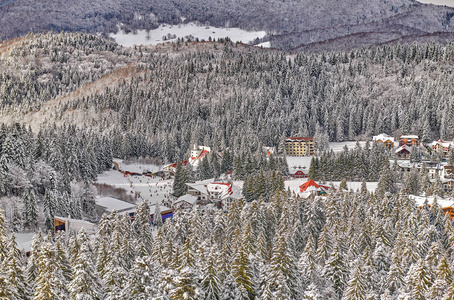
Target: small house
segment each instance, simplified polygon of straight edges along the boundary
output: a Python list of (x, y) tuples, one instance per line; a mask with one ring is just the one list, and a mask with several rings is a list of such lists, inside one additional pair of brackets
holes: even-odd
[(184, 195), (175, 200), (172, 205), (174, 209), (187, 210), (192, 210), (193, 208), (197, 203), (197, 197), (189, 194), (185, 194), (187, 195)]
[(73, 232), (77, 232), (83, 228), (84, 228), (87, 233), (95, 233), (96, 231), (96, 225), (90, 222), (84, 220), (74, 219), (70, 218), (72, 217), (66, 217), (68, 218), (56, 216), (54, 218), (54, 228), (55, 232), (62, 231), (68, 232), (72, 231)]
[(410, 147), (404, 144), (395, 151), (396, 154), (399, 159), (410, 159), (411, 150)]
[(449, 154), (449, 152), (451, 148), (451, 144), (450, 142), (446, 142), (440, 139), (440, 140), (432, 142), (431, 146), (432, 150), (438, 153), (443, 157), (447, 158)]
[(430, 196), (426, 197), (410, 195), (409, 197), (414, 200), (416, 205), (420, 208), (423, 208), (425, 204), (429, 207), (431, 207), (436, 199), (437, 204), (439, 205), (445, 214), (448, 213), (451, 219), (454, 217), (454, 199), (452, 198), (448, 198), (448, 199), (435, 196)]
[(384, 133), (376, 136), (373, 136), (373, 142), (379, 144), (381, 144), (386, 148), (390, 150), (394, 148), (394, 144), (395, 144), (394, 138)]
[(410, 147), (413, 146), (419, 146), (421, 142), (420, 137), (416, 135), (403, 135), (402, 137), (401, 135), (399, 142), (399, 146), (401, 146), (406, 145)]

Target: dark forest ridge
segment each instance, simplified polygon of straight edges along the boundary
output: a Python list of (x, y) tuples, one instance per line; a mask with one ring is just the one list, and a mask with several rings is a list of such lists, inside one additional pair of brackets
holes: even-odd
[[(371, 1), (355, 0), (338, 1), (334, 0), (324, 0), (320, 1), (300, 0), (281, 1), (277, 0), (264, 1), (248, 0), (233, 1), (209, 0), (177, 1), (161, 0), (118, 0), (96, 1), (81, 0), (69, 1), (58, 0), (54, 1), (46, 0), (38, 2), (30, 0), (15, 1), (3, 0), (0, 4), (0, 40), (22, 36), (29, 32), (56, 31), (78, 31), (106, 34), (117, 31), (120, 24), (124, 31), (133, 31), (139, 29), (155, 29), (162, 23), (175, 24), (197, 21), (219, 27), (237, 27), (247, 30), (265, 30), (273, 47), (280, 49), (304, 49), (308, 50), (345, 49), (382, 44), (392, 41), (406, 41), (439, 33), (453, 32), (454, 24), (450, 21), (454, 13), (454, 8), (420, 3), (412, 0), (375, 0)], [(450, 35), (444, 35), (441, 42), (452, 40)]]

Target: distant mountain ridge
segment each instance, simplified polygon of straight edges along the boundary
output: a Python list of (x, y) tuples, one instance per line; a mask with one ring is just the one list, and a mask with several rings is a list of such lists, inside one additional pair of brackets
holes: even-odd
[(292, 49), (312, 51), (327, 50), (346, 50), (358, 47), (365, 47), (397, 41), (409, 42), (425, 37), (437, 37), (438, 42), (448, 42), (452, 40), (450, 35), (433, 33), (454, 33), (454, 8), (425, 4), (412, 0), (374, 0), (370, 1), (356, 0), (322, 0), (318, 1), (306, 0), (193, 0), (189, 1), (179, 0), (113, 0), (99, 1), (77, 0), (72, 1), (54, 0), (45, 0), (38, 2), (31, 0), (2, 0), (0, 4), (0, 40), (26, 35), (27, 32), (58, 31), (77, 31), (106, 34), (117, 31), (119, 25), (126, 31), (157, 28), (161, 23), (177, 24), (183, 22), (197, 21), (219, 27), (237, 27), (248, 30), (266, 30), (273, 47), (280, 49)]

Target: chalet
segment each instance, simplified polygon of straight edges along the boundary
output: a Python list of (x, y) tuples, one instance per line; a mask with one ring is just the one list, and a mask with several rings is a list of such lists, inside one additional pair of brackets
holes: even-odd
[(313, 137), (287, 137), (285, 141), (285, 147), (287, 155), (292, 156), (310, 156), (314, 154), (314, 146)]
[(445, 214), (448, 213), (451, 219), (454, 217), (454, 199), (452, 198), (445, 199), (434, 196), (425, 197), (410, 195), (410, 199), (414, 200), (416, 205), (420, 208), (423, 208), (425, 204), (429, 207), (433, 204), (436, 199), (436, 202), (441, 208)]
[(404, 135), (400, 137), (399, 142), (399, 146), (401, 146), (406, 145), (410, 147), (413, 146), (420, 146), (421, 141), (419, 136), (415, 135)]
[(300, 193), (303, 194), (310, 194), (319, 196), (322, 195), (326, 195), (330, 187), (317, 184), (314, 180), (311, 179), (299, 187), (300, 189)]
[(400, 146), (395, 152), (398, 158), (401, 159), (410, 159), (411, 150), (410, 147), (404, 144), (405, 145)]
[(378, 136), (373, 136), (373, 142), (375, 143), (384, 145), (386, 148), (390, 150), (394, 148), (394, 144), (395, 144), (394, 138), (383, 133), (384, 134), (376, 135)]
[(202, 181), (191, 183), (187, 183), (185, 184), (189, 187), (188, 188), (187, 194), (197, 197), (197, 201), (200, 203), (205, 203), (209, 201), (207, 186), (207, 185), (211, 183), (211, 180), (204, 180), (206, 181)]
[(70, 217), (65, 218), (63, 217), (55, 216), (54, 219), (54, 228), (55, 232), (61, 231), (70, 232), (77, 232), (83, 228), (84, 228), (87, 233), (95, 233), (96, 231), (96, 225), (90, 222), (82, 220), (74, 219)]
[(210, 197), (212, 201), (218, 202), (232, 194), (232, 183), (209, 183), (211, 184), (207, 185), (207, 190)]
[(178, 199), (173, 202), (172, 207), (175, 209), (188, 210), (192, 210), (193, 208), (197, 203), (197, 197), (189, 194), (187, 194), (178, 198)]
[(229, 209), (233, 202), (237, 201), (240, 199), (244, 198), (242, 194), (242, 188), (236, 185), (232, 185), (229, 192), (226, 196), (222, 198), (220, 203), (216, 203), (225, 210), (229, 210)]
[(219, 182), (210, 182), (209, 180), (192, 183), (185, 183), (188, 187), (188, 194), (197, 198), (197, 204), (204, 205), (209, 203), (213, 203), (223, 208), (227, 209), (233, 201), (243, 198), (241, 191), (241, 187), (236, 186), (231, 183)]
[(290, 176), (297, 179), (306, 178), (309, 176), (302, 171), (303, 170), (299, 170), (295, 172), (290, 174)]
[(449, 152), (451, 148), (451, 144), (450, 142), (446, 142), (440, 139), (441, 140), (435, 141), (433, 141), (431, 145), (432, 150), (440, 154), (444, 157), (447, 158), (449, 154)]
[(410, 161), (401, 161), (397, 163), (399, 164), (398, 165), (401, 171), (406, 172), (410, 172), (415, 166), (415, 164), (413, 163), (408, 162)]
[(33, 241), (33, 239), (36, 233), (32, 232), (33, 233), (13, 233), (9, 234), (9, 237), (14, 234), (16, 243), (17, 243), (17, 248), (24, 251), (27, 257), (29, 257), (31, 253), (30, 254), (31, 249), (31, 245)]

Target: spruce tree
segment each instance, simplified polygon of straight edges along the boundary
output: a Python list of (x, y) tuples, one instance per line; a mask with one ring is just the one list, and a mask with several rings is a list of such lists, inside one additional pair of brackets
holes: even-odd
[(76, 259), (74, 260), (73, 271), (73, 276), (71, 281), (68, 285), (69, 294), (71, 299), (93, 299), (93, 300), (102, 298), (102, 290), (100, 281), (92, 260), (93, 256), (88, 246), (87, 241), (84, 241), (80, 246)]
[(174, 180), (173, 185), (173, 194), (175, 197), (179, 197), (184, 195), (185, 194), (186, 194), (188, 188), (186, 184), (187, 180), (186, 173), (183, 167), (181, 162), (178, 162), (176, 168)]
[(366, 280), (363, 269), (361, 265), (361, 262), (357, 262), (355, 268), (352, 273), (348, 282), (342, 299), (349, 300), (359, 300), (366, 299), (366, 284), (367, 286)]

